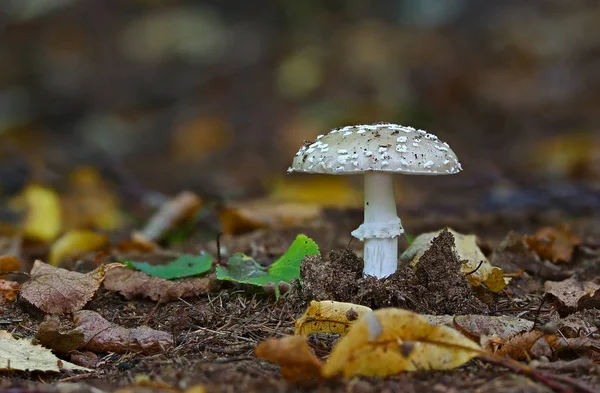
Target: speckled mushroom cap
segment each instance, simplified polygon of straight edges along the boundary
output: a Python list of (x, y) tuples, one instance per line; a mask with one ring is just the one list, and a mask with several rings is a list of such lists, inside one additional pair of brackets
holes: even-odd
[(316, 173), (342, 175), (357, 174), (369, 172), (384, 172), (426, 175), (437, 175), (454, 174), (463, 170), (456, 156), (447, 143), (441, 141), (434, 135), (422, 130), (390, 123), (376, 123), (378, 124), (349, 126), (332, 130), (327, 135), (319, 135), (313, 143), (305, 143), (297, 153), (288, 172)]

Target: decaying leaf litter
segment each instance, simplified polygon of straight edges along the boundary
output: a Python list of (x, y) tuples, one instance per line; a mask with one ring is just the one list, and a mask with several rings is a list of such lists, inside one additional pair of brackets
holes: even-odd
[[(278, 391), (584, 391), (597, 388), (598, 330), (598, 181), (600, 173), (594, 91), (597, 5), (497, 5), (485, 5), (456, 19), (425, 20), (413, 9), (411, 28), (399, 27), (390, 9), (389, 21), (368, 17), (360, 2), (348, 7), (272, 5), (287, 18), (281, 29), (253, 30), (253, 21), (221, 21), (226, 2), (204, 7), (190, 1), (168, 2), (105, 3), (91, 21), (78, 12), (84, 3), (73, 0), (35, 9), (33, 1), (13, 2), (5, 9), (11, 28), (1, 48), (0, 127), (0, 286), (3, 336), (12, 344), (34, 347), (50, 371), (35, 371), (40, 365), (16, 363), (2, 373), (0, 388), (21, 391)], [(440, 133), (464, 161), (467, 174), (442, 180), (396, 178), (398, 213), (407, 234), (399, 240), (406, 265), (384, 280), (363, 279), (363, 245), (349, 234), (363, 222), (361, 180), (282, 176), (302, 140), (312, 140), (329, 127), (390, 119)], [(436, 367), (436, 356), (471, 359), (474, 343), (486, 351), (453, 370), (393, 371), (377, 362), (381, 350), (421, 368)], [(291, 246), (301, 233), (320, 247), (302, 267), (283, 255), (309, 254), (307, 248)], [(454, 340), (440, 339), (428, 327), (442, 325), (461, 335)], [(406, 328), (389, 328), (399, 306), (419, 313), (402, 315)], [(161, 36), (151, 46), (139, 45), (148, 28)], [(307, 20), (317, 40), (288, 38), (306, 30)], [(306, 9), (327, 9), (323, 18), (307, 18)], [(266, 345), (279, 345), (276, 359), (263, 352)], [(172, 192), (173, 198), (149, 191), (146, 186)], [(303, 282), (292, 280), (275, 263), (293, 275), (299, 271)], [(208, 23), (213, 34), (192, 34)], [(129, 18), (114, 17), (126, 6)], [(85, 369), (68, 372), (69, 362)], [(342, 161), (353, 165), (350, 151)], [(521, 363), (499, 358), (507, 355)]]
[[(213, 255), (215, 241), (199, 246), (194, 253), (165, 249), (161, 245), (169, 233), (194, 219), (200, 205), (180, 202), (201, 199), (186, 193), (163, 206), (146, 227), (121, 240), (96, 242), (94, 232), (68, 232), (49, 244), (52, 266), (38, 259), (27, 276), (15, 275), (20, 258), (4, 256), (6, 294), (3, 298), (8, 338), (32, 341), (39, 351), (50, 349), (58, 356), (53, 373), (44, 375), (54, 380), (101, 382), (115, 388), (122, 385), (119, 374), (127, 369), (150, 378), (128, 382), (140, 389), (145, 383), (157, 389), (196, 387), (217, 391), (237, 378), (245, 378), (248, 390), (297, 386), (312, 389), (319, 385), (346, 384), (356, 376), (377, 377), (360, 381), (367, 386), (393, 384), (413, 373), (420, 376), (451, 369), (493, 380), (493, 373), (504, 369), (527, 376), (519, 384), (534, 384), (561, 391), (592, 391), (600, 348), (596, 299), (598, 286), (593, 280), (581, 281), (575, 273), (560, 282), (551, 280), (561, 274), (551, 268), (546, 275), (536, 267), (570, 264), (574, 270), (586, 260), (572, 261), (584, 249), (592, 257), (598, 245), (580, 240), (567, 225), (542, 227), (531, 235), (508, 234), (493, 246), (476, 237), (445, 228), (415, 237), (402, 255), (399, 271), (385, 278), (364, 277), (360, 247), (352, 246), (325, 253), (314, 239), (301, 233), (311, 233), (313, 225), (283, 223), (252, 226), (241, 232), (252, 236), (239, 250), (228, 249), (231, 234), (219, 238), (223, 254)], [(279, 251), (269, 253), (255, 240), (279, 231)], [(186, 368), (199, 377), (181, 385), (182, 372), (170, 374), (152, 370), (157, 367)], [(247, 220), (229, 213), (221, 217), (229, 227), (241, 228), (231, 220)], [(32, 364), (18, 367), (23, 370), (52, 370)], [(35, 222), (48, 223), (38, 217), (29, 227), (32, 234), (38, 233)], [(586, 371), (584, 380), (567, 377), (562, 371), (578, 375)], [(80, 373), (66, 370), (71, 361), (80, 366)], [(11, 290), (20, 292), (17, 301), (10, 297)], [(42, 193), (54, 193), (52, 189), (36, 189)], [(261, 357), (281, 366), (265, 364)], [(27, 372), (20, 377), (27, 386)]]

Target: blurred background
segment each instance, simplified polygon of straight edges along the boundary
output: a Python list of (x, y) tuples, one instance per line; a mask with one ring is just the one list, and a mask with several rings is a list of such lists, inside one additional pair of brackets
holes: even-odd
[(463, 163), (463, 174), (438, 178), (398, 176), (398, 202), (411, 212), (424, 208), (473, 214), (520, 209), (542, 211), (554, 209), (580, 215), (596, 214), (600, 208), (600, 2), (581, 0), (516, 1), (442, 0), (328, 0), (233, 1), (229, 0), (2, 0), (0, 18), (0, 194), (8, 204), (30, 184), (41, 184), (63, 194), (99, 195), (105, 205), (135, 213), (139, 204), (154, 207), (181, 190), (192, 190), (204, 200), (235, 201), (266, 197), (290, 202), (307, 201), (331, 207), (360, 207), (361, 178), (326, 179), (284, 174), (301, 143), (342, 125), (387, 121), (425, 129), (449, 143)]

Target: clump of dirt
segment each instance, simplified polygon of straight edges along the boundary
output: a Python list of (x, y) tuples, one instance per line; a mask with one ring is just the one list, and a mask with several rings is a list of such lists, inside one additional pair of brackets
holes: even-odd
[(303, 287), (299, 289), (300, 299), (305, 302), (313, 300), (331, 300), (361, 304), (374, 308), (391, 307), (399, 307), (430, 314), (459, 314), (484, 313), (488, 311), (487, 306), (475, 297), (474, 293), (464, 274), (460, 272), (461, 263), (455, 251), (454, 239), (451, 233), (446, 230), (433, 240), (430, 249), (423, 254), (415, 271), (408, 267), (402, 267), (392, 275), (381, 280), (371, 276), (363, 277), (363, 261), (351, 251), (332, 252), (326, 262), (317, 256), (309, 257), (304, 260), (301, 267), (301, 277), (303, 281)]
[(301, 266), (300, 274), (303, 281), (303, 287), (301, 290), (302, 298), (307, 301), (314, 300), (334, 300), (344, 302), (354, 302), (357, 292), (357, 282), (361, 280), (364, 264), (363, 260), (350, 250), (347, 249), (340, 252), (334, 251), (330, 252), (328, 261), (323, 261), (320, 256), (311, 256), (304, 259)]

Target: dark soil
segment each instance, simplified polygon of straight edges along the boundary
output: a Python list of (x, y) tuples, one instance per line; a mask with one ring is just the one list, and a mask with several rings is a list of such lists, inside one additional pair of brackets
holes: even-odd
[[(148, 357), (139, 353), (117, 354), (111, 353), (95, 354), (74, 352), (61, 357), (95, 367), (94, 373), (12, 373), (1, 376), (0, 387), (16, 392), (76, 391), (87, 392), (110, 391), (146, 380), (146, 388), (138, 386), (135, 391), (162, 392), (183, 390), (195, 384), (203, 384), (209, 392), (384, 392), (552, 392), (547, 385), (494, 365), (475, 360), (456, 370), (447, 371), (404, 373), (388, 378), (358, 378), (346, 381), (292, 383), (281, 379), (278, 366), (256, 358), (253, 353), (255, 346), (264, 339), (294, 333), (293, 322), (304, 310), (303, 303), (313, 299), (332, 299), (355, 302), (373, 307), (399, 306), (425, 313), (516, 315), (544, 324), (552, 319), (559, 320), (552, 304), (542, 303), (539, 278), (527, 275), (515, 278), (507, 290), (497, 295), (477, 291), (477, 298), (462, 274), (457, 274), (460, 262), (452, 250), (453, 237), (447, 232), (443, 232), (424, 256), (415, 272), (406, 267), (384, 281), (361, 277), (362, 260), (348, 249), (330, 253), (326, 262), (314, 257), (305, 259), (302, 269), (304, 292), (295, 291), (276, 302), (270, 297), (232, 288), (160, 305), (146, 300), (127, 300), (117, 294), (103, 290), (85, 307), (99, 313), (110, 321), (126, 327), (137, 327), (147, 323), (150, 327), (172, 333), (176, 345), (166, 353)], [(44, 320), (44, 314), (22, 301), (4, 305), (2, 316), (3, 328), (19, 336), (32, 337)], [(600, 388), (600, 370), (592, 363), (571, 363), (582, 361), (574, 356), (563, 359), (566, 363), (551, 372), (575, 378), (581, 383)], [(600, 316), (597, 310), (586, 310), (572, 316), (576, 330), (578, 321), (585, 321), (590, 332), (596, 331), (595, 323)], [(309, 341), (318, 357), (326, 357), (335, 341), (316, 338)], [(594, 257), (581, 254), (573, 269), (584, 269)], [(563, 320), (559, 326), (568, 332), (569, 324)], [(498, 259), (503, 255), (500, 247), (495, 250)], [(64, 317), (61, 323), (68, 324), (70, 318)], [(568, 334), (578, 335), (577, 331)]]
[(438, 315), (445, 314), (484, 314), (489, 308), (476, 297), (464, 274), (460, 272), (461, 263), (454, 251), (454, 239), (451, 233), (445, 230), (432, 242), (432, 246), (422, 257), (415, 271), (409, 267), (403, 267), (391, 276), (381, 280), (371, 277), (362, 277), (363, 261), (348, 249), (340, 253), (332, 252), (326, 262), (319, 257), (309, 257), (302, 263), (301, 274), (303, 282), (302, 294), (305, 300), (334, 300), (365, 305), (375, 309), (386, 307), (400, 307), (421, 313)]

